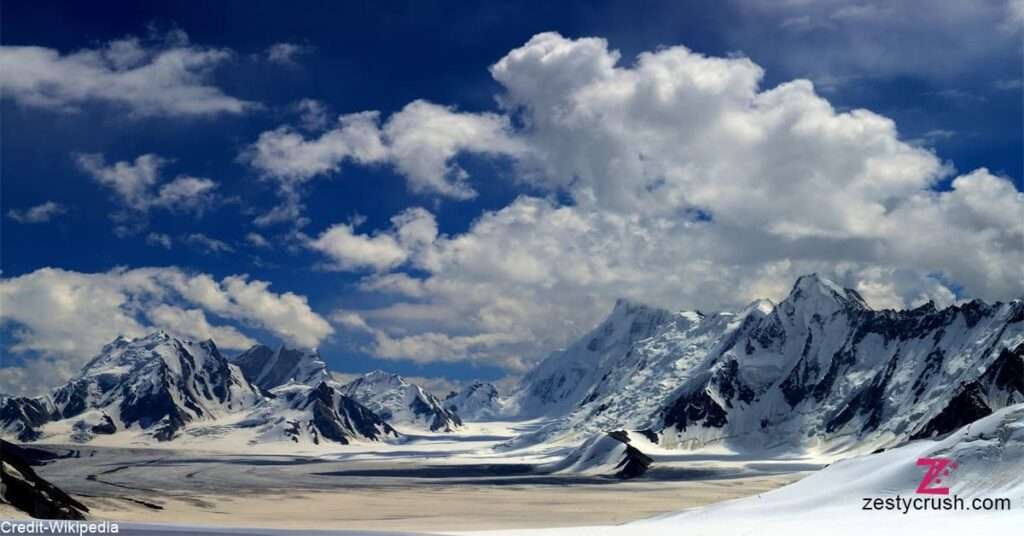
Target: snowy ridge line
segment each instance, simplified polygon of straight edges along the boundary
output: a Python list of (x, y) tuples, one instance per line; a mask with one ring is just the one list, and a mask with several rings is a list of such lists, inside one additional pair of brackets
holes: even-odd
[(1024, 300), (990, 304), (975, 300), (937, 310), (931, 303), (906, 311), (872, 311), (857, 292), (813, 274), (799, 278), (784, 301), (756, 300), (738, 313), (673, 312), (619, 299), (608, 318), (568, 348), (551, 354), (526, 375), (512, 396), (500, 397), (493, 385), (477, 383), (442, 400), (397, 375), (375, 370), (344, 385), (334, 381), (317, 351), (257, 346), (228, 362), (212, 341), (184, 341), (159, 332), (137, 340), (115, 339), (69, 383), (40, 398), (11, 397), (0, 400), (0, 434), (23, 441), (116, 443), (114, 437), (141, 444), (172, 441), (186, 448), (212, 441), (224, 448), (244, 449), (266, 442), (286, 442), (318, 448), (355, 441), (401, 441), (398, 434), (457, 433), (466, 414), (473, 421), (538, 419), (543, 424), (501, 445), (501, 452), (552, 444), (575, 447), (590, 436), (620, 430), (641, 432), (661, 448), (839, 455), (893, 447), (912, 439), (941, 436), (1001, 408), (1024, 401)]
[(620, 300), (604, 322), (564, 350), (554, 353), (528, 373), (508, 404), (521, 417), (544, 415), (551, 421), (538, 431), (508, 443), (504, 448), (515, 449), (556, 441), (573, 443), (602, 431), (622, 429), (654, 432), (665, 447), (693, 449), (716, 445), (735, 450), (768, 449), (811, 453), (867, 452), (896, 445), (913, 438), (942, 435), (1002, 407), (1024, 401), (1024, 300), (990, 304), (976, 300), (938, 310), (931, 303), (907, 311), (872, 311), (857, 292), (813, 274), (798, 279), (788, 297), (777, 305), (765, 300), (756, 301), (739, 313), (670, 312)]

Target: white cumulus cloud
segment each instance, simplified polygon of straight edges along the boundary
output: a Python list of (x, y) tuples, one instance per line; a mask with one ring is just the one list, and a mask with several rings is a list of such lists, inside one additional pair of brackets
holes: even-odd
[(421, 208), (412, 208), (401, 213), (392, 218), (394, 229), (372, 235), (355, 234), (353, 224), (336, 224), (324, 231), (319, 237), (308, 241), (307, 246), (311, 249), (321, 252), (333, 261), (327, 268), (344, 271), (357, 271), (363, 269), (382, 271), (401, 265), (412, 255), (421, 251), (435, 240), (439, 230), (432, 214)]
[(179, 212), (189, 212), (199, 216), (217, 201), (216, 191), (218, 184), (211, 179), (180, 175), (156, 188), (161, 179), (161, 171), (170, 161), (155, 154), (140, 155), (133, 161), (124, 161), (108, 164), (102, 154), (77, 154), (74, 159), (78, 167), (98, 183), (112, 191), (124, 210), (111, 216), (120, 223), (118, 228), (121, 234), (129, 234), (146, 225), (141, 221), (150, 210), (156, 208)]
[(160, 38), (146, 41), (133, 37), (112, 41), (101, 47), (66, 53), (50, 48), (35, 46), (0, 46), (0, 89), (5, 97), (13, 99), (23, 105), (60, 111), (74, 111), (89, 103), (105, 103), (124, 107), (136, 116), (207, 116), (219, 114), (241, 114), (255, 107), (254, 103), (230, 96), (209, 82), (212, 71), (233, 58), (231, 50), (192, 45), (184, 33), (178, 30)]
[[(424, 232), (403, 231), (405, 218), (398, 215), (390, 228), (360, 234), (345, 226), (337, 248), (318, 248), (329, 260), (348, 270), (362, 265), (345, 260), (369, 242), (386, 242), (388, 253), (360, 283), (361, 291), (388, 298), (384, 307), (345, 311), (340, 327), (368, 337), (370, 351), (381, 357), (422, 361), (462, 360), (493, 363), (515, 371), (591, 328), (621, 296), (671, 308), (738, 309), (754, 298), (781, 299), (798, 275), (818, 271), (862, 292), (877, 307), (907, 307), (931, 300), (945, 306), (964, 296), (1004, 300), (1024, 295), (1024, 199), (1012, 180), (981, 169), (959, 175), (933, 152), (901, 138), (893, 120), (864, 109), (838, 111), (805, 79), (762, 88), (763, 69), (745, 57), (714, 58), (675, 46), (644, 53), (628, 64), (600, 38), (571, 39), (545, 32), (504, 56), (490, 70), (504, 90), (498, 95), (508, 127), (490, 153), (479, 146), (438, 153), (478, 152), (513, 156), (521, 180), (557, 196), (521, 196), (504, 208), (483, 213), (465, 232), (449, 237), (426, 225)], [(952, 177), (949, 188), (934, 189)], [(433, 221), (429, 214), (414, 221)]]
[[(526, 146), (513, 136), (509, 118), (499, 114), (461, 112), (453, 108), (417, 100), (392, 115), (382, 125), (379, 111), (371, 111), (342, 115), (334, 127), (316, 137), (309, 138), (294, 128), (285, 126), (263, 133), (239, 155), (239, 160), (253, 168), (264, 178), (277, 184), (281, 193), (282, 204), (259, 218), (256, 223), (261, 225), (300, 220), (302, 211), (301, 190), (303, 185), (315, 177), (339, 173), (344, 163), (365, 165), (388, 164), (405, 177), (410, 191), (462, 200), (476, 197), (476, 192), (469, 183), (469, 174), (454, 161), (458, 153), (466, 153), (497, 156), (517, 156), (526, 152)], [(323, 109), (314, 101), (303, 101), (304, 125), (321, 120)]]

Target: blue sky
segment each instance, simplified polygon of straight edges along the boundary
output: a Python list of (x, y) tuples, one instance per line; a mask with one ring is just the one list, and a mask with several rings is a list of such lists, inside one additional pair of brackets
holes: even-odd
[[(318, 346), (334, 370), (357, 373), (380, 367), (412, 376), (497, 379), (521, 373), (530, 363), (591, 327), (620, 295), (673, 308), (734, 308), (759, 295), (778, 299), (799, 272), (822, 271), (891, 308), (969, 298), (1010, 299), (1021, 295), (1022, 64), (1020, 3), (987, 1), (968, 8), (943, 4), (727, 2), (388, 4), (229, 2), (201, 4), (4, 2), (3, 11), (2, 188), (3, 352), (0, 391), (23, 391), (68, 375), (113, 332), (165, 327), (187, 336), (217, 335), (242, 348), (249, 340)], [(270, 224), (257, 223), (274, 207), (293, 210)], [(121, 87), (111, 77), (155, 66)], [(225, 278), (243, 274), (252, 287), (231, 287)], [(207, 278), (217, 286), (214, 298), (196, 290)], [(793, 91), (764, 96), (781, 84)], [(172, 56), (185, 67), (159, 63)], [(949, 238), (937, 253), (935, 236)]]

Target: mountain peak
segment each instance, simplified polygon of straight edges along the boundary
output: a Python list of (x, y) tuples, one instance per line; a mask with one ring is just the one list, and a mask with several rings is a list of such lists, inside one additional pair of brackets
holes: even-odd
[(159, 329), (148, 334), (141, 339), (143, 340), (162, 341), (169, 340), (172, 336), (167, 332), (165, 330)]
[(360, 379), (364, 382), (373, 384), (380, 383), (384, 383), (396, 385), (407, 385), (408, 383), (403, 377), (396, 373), (388, 372), (378, 369), (364, 374)]
[(630, 316), (645, 312), (663, 313), (668, 314), (668, 312), (660, 308), (646, 304), (642, 302), (627, 298), (619, 297), (616, 301), (609, 316)]
[(776, 304), (768, 299), (757, 299), (750, 303), (742, 309), (739, 315), (744, 316), (755, 314), (762, 316), (766, 316), (770, 314), (775, 310)]
[(120, 369), (141, 362), (154, 362), (162, 360), (169, 363), (177, 361), (177, 353), (171, 341), (177, 341), (184, 346), (185, 341), (176, 339), (163, 330), (157, 330), (142, 337), (132, 338), (127, 338), (122, 335), (117, 336), (114, 340), (104, 346), (98, 354), (86, 364), (76, 377), (84, 377), (89, 375), (105, 373), (112, 369)]
[[(170, 440), (189, 422), (216, 418), (234, 410), (254, 406), (259, 397), (250, 384), (244, 380), (238, 370), (231, 367), (212, 342), (199, 342), (176, 338), (160, 330), (141, 337), (130, 339), (118, 337), (108, 344), (70, 381), (52, 391), (50, 396), (25, 402), (47, 410), (34, 412), (32, 419), (22, 420), (18, 437), (38, 437), (38, 428), (50, 421), (78, 418), (71, 436), (74, 441), (88, 441), (95, 434), (107, 434), (136, 426), (159, 441)], [(10, 421), (2, 426), (9, 428)]]
[(432, 431), (452, 431), (462, 424), (458, 415), (446, 409), (438, 399), (418, 385), (409, 382), (397, 374), (379, 370), (375, 370), (358, 377), (340, 388), (341, 392), (361, 403), (393, 425), (400, 426), (411, 426), (428, 429)]
[(843, 287), (832, 281), (815, 273), (811, 273), (798, 278), (784, 302), (789, 304), (806, 303), (820, 304), (830, 302), (857, 309), (871, 309), (857, 291)]

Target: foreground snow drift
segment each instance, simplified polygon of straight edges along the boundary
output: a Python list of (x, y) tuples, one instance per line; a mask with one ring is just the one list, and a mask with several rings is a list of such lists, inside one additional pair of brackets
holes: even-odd
[[(764, 494), (620, 526), (562, 528), (531, 531), (495, 531), (486, 534), (630, 535), (634, 534), (657, 535), (699, 534), (703, 535), (824, 534), (955, 534), (1012, 534), (1024, 527), (1024, 403), (1004, 409), (963, 428), (941, 441), (920, 441), (885, 452), (840, 461), (797, 483)], [(952, 496), (962, 497), (970, 510), (974, 498), (1009, 498), (1010, 511), (910, 511), (864, 510), (865, 499), (901, 497), (907, 499), (940, 496), (915, 494), (925, 470), (917, 465), (918, 458), (951, 458), (958, 466), (942, 485), (948, 485)]]

